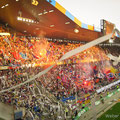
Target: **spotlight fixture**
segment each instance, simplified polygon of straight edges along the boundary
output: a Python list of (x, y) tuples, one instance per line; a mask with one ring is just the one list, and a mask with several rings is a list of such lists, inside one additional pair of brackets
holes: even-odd
[(38, 16), (44, 15), (49, 13), (54, 12), (54, 10), (46, 11), (45, 9), (44, 11), (38, 14)]
[(38, 14), (39, 16), (43, 14), (41, 13)]
[(74, 31), (75, 33), (79, 33), (79, 30), (78, 29), (74, 29)]
[(7, 7), (9, 4), (4, 5)]
[(47, 14), (49, 12), (46, 11), (42, 14)]
[(8, 4), (5, 5), (0, 8), (4, 8), (10, 5)]
[(23, 17), (23, 21), (26, 21), (25, 17), (24, 19)]
[(49, 12), (54, 12), (54, 10), (50, 10)]
[(50, 25), (50, 27), (54, 27), (54, 25)]
[(31, 19), (21, 17), (17, 17), (17, 20), (20, 21), (31, 23), (37, 23), (37, 22)]
[(66, 22), (65, 24), (70, 24), (70, 22)]
[(5, 6), (0, 7), (3, 8), (5, 8)]

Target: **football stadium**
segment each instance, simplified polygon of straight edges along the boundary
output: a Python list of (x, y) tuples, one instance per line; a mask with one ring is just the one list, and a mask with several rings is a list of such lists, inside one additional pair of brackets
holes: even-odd
[(82, 22), (68, 11), (64, 7), (54, 0), (1, 0), (0, 3), (0, 120), (120, 120), (120, 32), (111, 21), (101, 19), (100, 24), (101, 28), (86, 24)]

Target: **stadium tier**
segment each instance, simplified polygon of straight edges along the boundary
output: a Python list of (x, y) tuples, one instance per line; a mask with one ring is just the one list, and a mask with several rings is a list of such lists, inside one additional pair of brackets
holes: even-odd
[[(1, 0), (0, 5), (2, 5), (0, 9), (0, 119), (11, 120), (79, 120), (81, 116), (92, 108), (91, 106), (96, 106), (104, 104), (104, 101), (110, 98), (115, 94), (119, 93), (120, 73), (120, 47), (119, 36), (120, 34), (118, 30), (114, 28), (114, 24), (110, 23), (103, 19), (103, 28), (96, 30), (95, 26), (88, 25), (80, 21), (54, 0), (40, 0), (42, 1), (34, 0), (7, 0), (5, 1)], [(6, 114), (2, 111), (6, 109)], [(95, 96), (95, 102), (92, 101)], [(108, 42), (109, 39), (112, 42)]]

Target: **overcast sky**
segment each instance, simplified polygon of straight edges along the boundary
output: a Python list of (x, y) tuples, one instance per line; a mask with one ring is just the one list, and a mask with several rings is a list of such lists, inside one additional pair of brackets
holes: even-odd
[(55, 0), (60, 4), (66, 9), (74, 16), (78, 18), (81, 22), (91, 25), (93, 25), (94, 23), (95, 26), (100, 28), (100, 20), (103, 19), (104, 19), (115, 24), (118, 29), (120, 30), (120, 0)]

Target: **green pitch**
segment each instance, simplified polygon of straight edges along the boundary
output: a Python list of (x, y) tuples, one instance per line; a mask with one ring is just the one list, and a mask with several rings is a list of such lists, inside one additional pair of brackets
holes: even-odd
[(118, 103), (116, 104), (102, 115), (96, 120), (120, 120), (120, 103)]
[(0, 120), (6, 120), (1, 118), (0, 118)]

